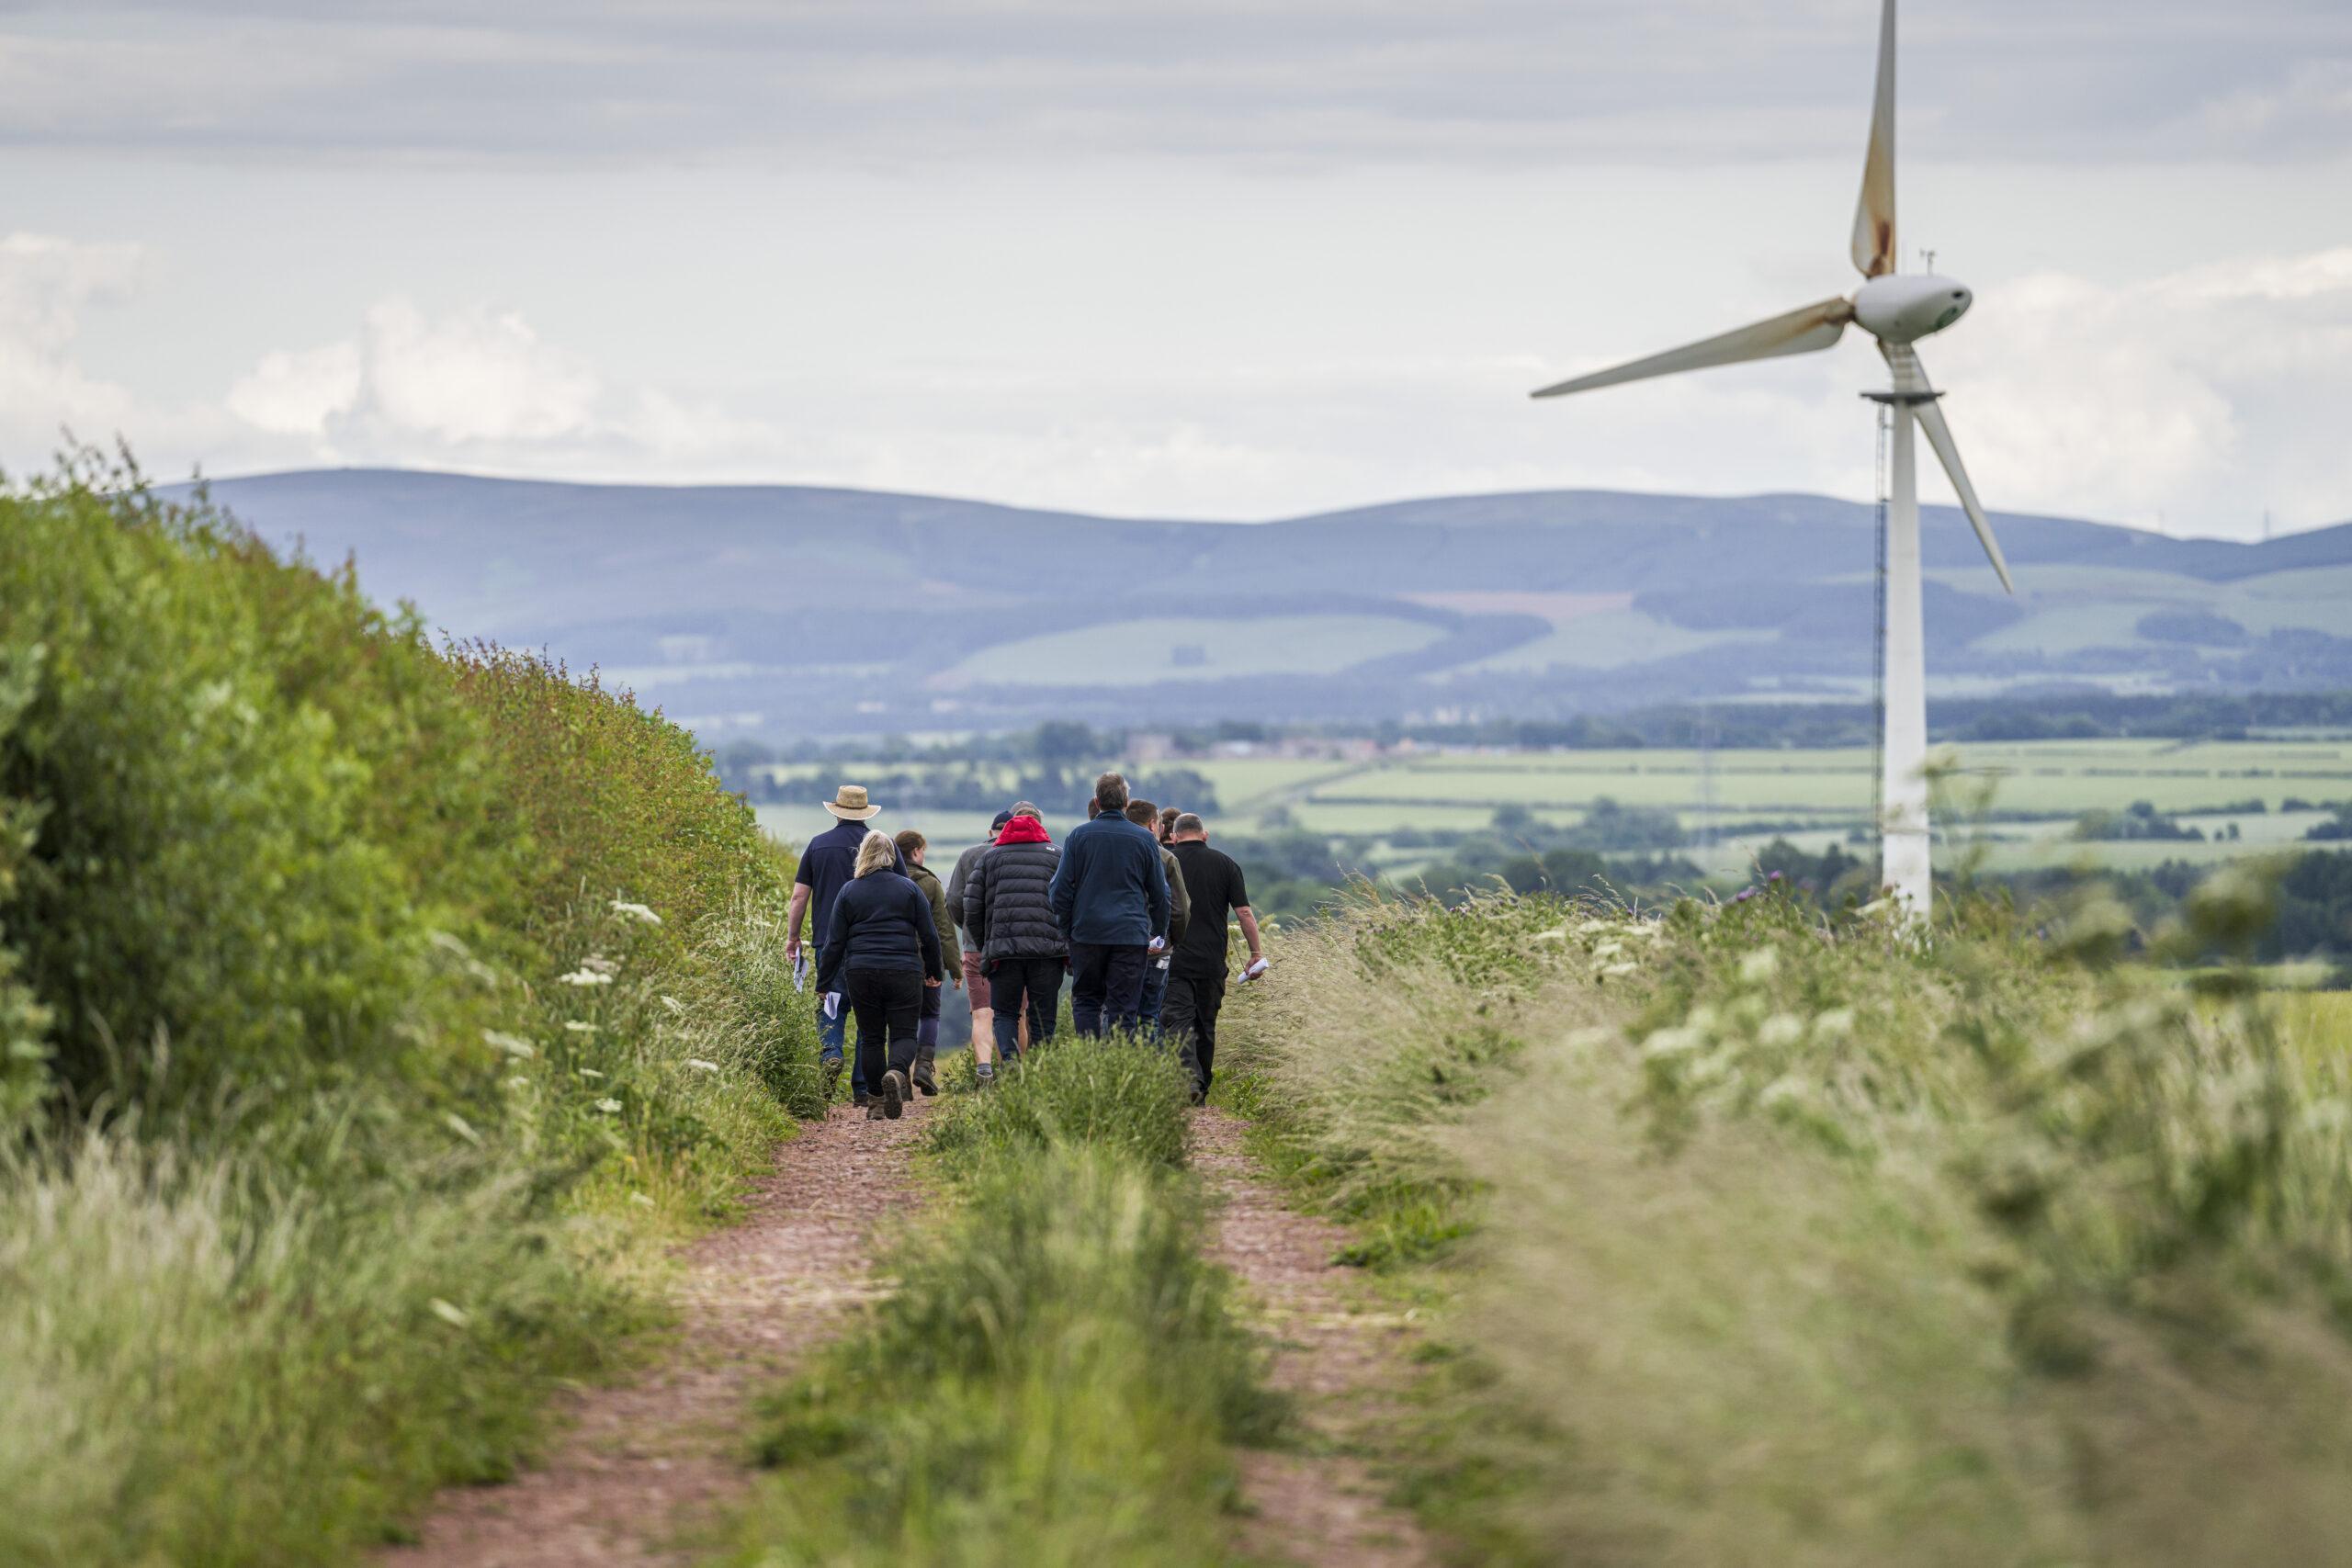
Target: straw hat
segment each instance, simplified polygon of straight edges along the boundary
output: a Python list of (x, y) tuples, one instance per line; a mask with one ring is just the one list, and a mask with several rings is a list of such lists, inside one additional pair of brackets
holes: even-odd
[(840, 819), (866, 821), (879, 813), (880, 807), (869, 803), (865, 786), (844, 784), (840, 786), (834, 800), (823, 803), (825, 809)]

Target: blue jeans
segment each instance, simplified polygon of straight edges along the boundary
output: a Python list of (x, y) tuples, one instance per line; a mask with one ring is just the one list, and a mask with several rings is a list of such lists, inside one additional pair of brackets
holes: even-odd
[(1138, 1012), (1138, 1021), (1147, 1033), (1156, 1032), (1169, 983), (1168, 955), (1164, 953), (1148, 957)]
[[(848, 1027), (852, 1010), (845, 990), (835, 1016), (828, 1018), (823, 1011), (823, 998), (820, 993), (816, 998), (818, 1029), (821, 1060), (826, 1063), (840, 1063), (844, 1059)], [(867, 1089), (862, 1060), (851, 1060), (853, 1090), (863, 1091)], [(813, 973), (821, 971), (822, 960), (820, 953), (816, 959)]]

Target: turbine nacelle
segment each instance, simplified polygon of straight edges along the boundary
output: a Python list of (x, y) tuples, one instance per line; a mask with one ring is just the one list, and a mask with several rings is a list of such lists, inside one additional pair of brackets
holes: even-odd
[(1967, 311), (1973, 302), (1973, 293), (1959, 282), (1931, 274), (1880, 276), (1867, 280), (1852, 298), (1852, 320), (1884, 344), (1910, 344), (1947, 328)]

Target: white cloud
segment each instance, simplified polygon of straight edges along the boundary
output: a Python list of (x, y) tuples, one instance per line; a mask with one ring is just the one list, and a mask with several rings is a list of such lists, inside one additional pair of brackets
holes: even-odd
[(404, 299), (390, 299), (369, 308), (356, 334), (311, 349), (270, 351), (232, 385), (224, 403), (229, 412), (260, 433), (306, 437), (312, 460), (390, 462), (422, 466), (452, 462), (560, 470), (575, 463), (702, 458), (755, 446), (765, 435), (762, 425), (650, 387), (611, 388), (585, 357), (546, 341), (518, 312), (477, 306), (433, 316)]
[(1939, 383), (1952, 387), (1951, 416), (1980, 489), (1997, 504), (2075, 513), (2187, 531), (2246, 535), (2269, 510), (2283, 526), (2312, 525), (2352, 514), (2352, 446), (2340, 439), (2341, 409), (2352, 404), (2352, 247), (2297, 256), (2245, 258), (2118, 286), (2058, 273), (2032, 276), (1984, 289), (1968, 321), (1925, 350)]
[(62, 429), (71, 428), (85, 437), (104, 437), (129, 418), (134, 400), (124, 388), (85, 373), (71, 354), (85, 308), (124, 298), (135, 288), (145, 260), (138, 245), (80, 243), (50, 235), (14, 233), (0, 240), (0, 438), (8, 453), (41, 453), (56, 446)]
[(331, 421), (348, 413), (357, 401), (363, 383), (362, 355), (356, 342), (339, 342), (306, 351), (280, 351), (266, 355), (254, 369), (232, 384), (225, 403), (231, 413), (264, 431), (275, 434), (324, 437)]

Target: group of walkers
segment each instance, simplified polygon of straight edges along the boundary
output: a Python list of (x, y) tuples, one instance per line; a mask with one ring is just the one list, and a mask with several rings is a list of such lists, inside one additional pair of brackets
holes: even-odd
[(1191, 1077), (1197, 1102), (1213, 1080), (1216, 1022), (1228, 978), (1228, 922), (1238, 923), (1250, 955), (1245, 980), (1264, 971), (1263, 945), (1238, 863), (1211, 846), (1201, 817), (1133, 799), (1121, 773), (1100, 775), (1084, 822), (1057, 846), (1035, 807), (1023, 801), (997, 815), (988, 840), (961, 852), (944, 886), (926, 864), (928, 840), (912, 829), (889, 836), (868, 826), (879, 810), (861, 786), (844, 784), (824, 807), (839, 821), (803, 849), (788, 912), (786, 955), (798, 981), (805, 974), (804, 923), (813, 942), (820, 1043), (830, 1095), (844, 1066), (848, 1022), (854, 1016), (859, 1038), (852, 1072), (853, 1101), (873, 1119), (898, 1118), (913, 1093), (933, 1094), (943, 987), (961, 986), (971, 1002), (975, 1066), (982, 1088), (1033, 1043), (1050, 1040), (1057, 1028), (1062, 984), (1069, 979), (1076, 1031), (1173, 1045)]

